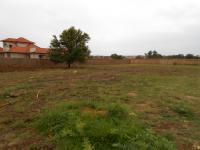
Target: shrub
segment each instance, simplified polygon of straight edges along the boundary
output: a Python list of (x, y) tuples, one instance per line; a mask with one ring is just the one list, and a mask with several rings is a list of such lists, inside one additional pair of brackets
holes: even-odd
[(118, 104), (110, 104), (110, 106), (109, 104), (107, 108), (108, 110), (108, 114), (110, 117), (117, 118), (121, 118), (129, 116), (128, 115), (128, 110), (124, 107)]
[(172, 110), (179, 114), (180, 115), (186, 117), (193, 117), (194, 115), (193, 111), (192, 111), (191, 107), (188, 107), (190, 106), (183, 103), (178, 103), (176, 104), (175, 104), (171, 106)]

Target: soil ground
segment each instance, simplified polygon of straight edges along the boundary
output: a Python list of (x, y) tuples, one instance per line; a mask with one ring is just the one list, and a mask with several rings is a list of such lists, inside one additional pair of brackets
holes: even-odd
[[(28, 71), (8, 72), (0, 73), (0, 149), (30, 149), (39, 144), (44, 149), (54, 149), (55, 145), (48, 139), (52, 138), (40, 135), (32, 125), (44, 108), (50, 108), (61, 102), (70, 102), (87, 101), (91, 100), (107, 102), (119, 102), (123, 103), (133, 110), (135, 115), (139, 118), (141, 122), (159, 134), (167, 137), (173, 141), (180, 150), (196, 149), (200, 149), (200, 66), (178, 65), (102, 65), (92, 66), (88, 65), (77, 68), (67, 69), (51, 69), (32, 71)], [(85, 108), (83, 113), (91, 113), (92, 108)], [(94, 113), (105, 115), (106, 113), (103, 109)]]

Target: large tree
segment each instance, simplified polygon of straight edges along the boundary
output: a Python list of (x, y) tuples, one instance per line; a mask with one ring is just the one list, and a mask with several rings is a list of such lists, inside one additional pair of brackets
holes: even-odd
[(50, 44), (50, 59), (55, 62), (59, 63), (61, 62), (63, 63), (64, 61), (67, 65), (69, 69), (71, 65), (71, 64), (77, 61), (78, 62), (84, 62), (87, 57), (89, 56), (90, 52), (89, 48), (87, 44), (90, 39), (90, 38), (88, 34), (83, 32), (79, 29), (75, 29), (75, 27), (71, 27), (68, 29), (64, 30), (61, 34), (59, 39), (54, 35), (52, 40)]

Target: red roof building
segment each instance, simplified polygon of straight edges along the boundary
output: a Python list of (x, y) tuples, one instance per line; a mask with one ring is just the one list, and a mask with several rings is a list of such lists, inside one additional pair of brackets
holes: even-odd
[(0, 57), (9, 58), (22, 58), (39, 59), (44, 59), (48, 58), (48, 54), (49, 50), (48, 48), (42, 48), (36, 45), (35, 44), (35, 43), (29, 40), (22, 37), (16, 39), (14, 38), (9, 38), (1, 40), (2, 43), (3, 41), (3, 48), (0, 48)]

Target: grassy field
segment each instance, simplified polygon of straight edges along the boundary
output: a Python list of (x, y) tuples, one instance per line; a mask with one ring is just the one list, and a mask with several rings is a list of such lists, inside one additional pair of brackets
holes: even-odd
[(61, 69), (15, 72), (0, 73), (0, 149), (81, 149), (88, 150), (95, 149), (99, 150), (112, 149), (139, 149), (144, 150), (148, 149), (152, 150), (177, 149), (200, 149), (200, 66), (168, 65), (114, 65), (100, 66), (83, 66), (79, 68), (73, 68), (69, 70)]

